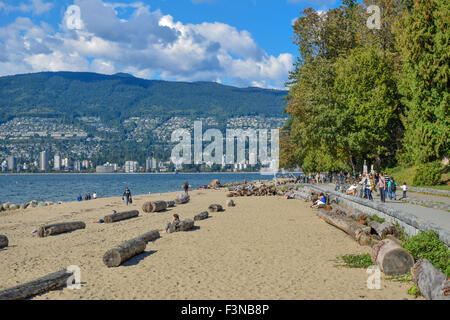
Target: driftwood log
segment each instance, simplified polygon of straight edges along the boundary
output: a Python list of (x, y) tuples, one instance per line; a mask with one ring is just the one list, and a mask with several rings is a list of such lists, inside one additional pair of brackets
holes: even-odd
[(111, 223), (119, 221), (136, 217), (139, 215), (139, 211), (137, 210), (131, 210), (133, 211), (128, 211), (116, 213), (114, 214), (106, 215), (104, 218), (105, 223)]
[(73, 273), (65, 269), (59, 271), (26, 283), (0, 291), (0, 300), (16, 300), (25, 299), (39, 294), (48, 291), (56, 289), (60, 287), (66, 286), (68, 280), (73, 274)]
[(383, 239), (388, 235), (396, 235), (398, 234), (398, 230), (396, 228), (392, 223), (388, 222), (379, 223), (375, 221), (370, 221), (369, 226)]
[(168, 208), (173, 207), (175, 206), (175, 201), (167, 201), (167, 207), (170, 207)]
[(195, 221), (207, 219), (209, 215), (207, 211), (203, 211), (205, 212), (202, 212), (198, 214), (195, 217), (194, 215), (194, 219)]
[(405, 274), (412, 268), (414, 264), (414, 260), (412, 256), (404, 249), (400, 246), (399, 242), (391, 238), (380, 241), (374, 245), (372, 249), (371, 256), (373, 263), (379, 267), (381, 271), (388, 275), (396, 275)]
[(194, 220), (191, 219), (187, 219), (182, 221), (177, 221), (174, 223), (170, 224), (169, 229), (170, 233), (174, 232), (185, 231), (186, 231), (193, 228), (194, 226)]
[(127, 241), (121, 244), (116, 247), (109, 250), (104, 254), (103, 259), (104, 264), (108, 267), (118, 267), (124, 262), (137, 255), (141, 253), (145, 250), (146, 246), (146, 241), (140, 238), (136, 238)]
[(344, 215), (340, 215), (329, 211), (322, 209), (317, 210), (317, 215), (326, 222), (340, 229), (350, 235), (354, 239), (361, 245), (367, 245), (371, 244), (370, 227), (365, 226), (349, 217)]
[(188, 194), (184, 193), (179, 193), (177, 197), (174, 201), (176, 204), (182, 204), (186, 203), (190, 200), (190, 196)]
[(431, 264), (428, 260), (424, 259), (419, 259), (416, 263), (411, 270), (411, 277), (413, 281), (417, 286), (422, 296), (429, 300), (450, 300), (450, 281), (446, 275), (440, 270)]
[(167, 209), (168, 205), (166, 201), (152, 201), (148, 202), (145, 202), (142, 207), (143, 211), (148, 213), (151, 212), (158, 212)]
[(137, 237), (137, 239), (140, 239), (146, 242), (147, 244), (150, 240), (151, 241), (160, 237), (160, 234), (158, 230), (152, 230)]
[(4, 235), (0, 235), (0, 248), (2, 248), (7, 247), (9, 243), (8, 238)]
[(208, 211), (209, 210), (212, 212), (216, 212), (223, 211), (223, 207), (219, 204), (212, 204), (208, 207)]
[(40, 226), (38, 230), (38, 236), (41, 237), (47, 237), (47, 236), (59, 234), (72, 231), (79, 229), (83, 229), (86, 227), (85, 223), (80, 221), (75, 221), (77, 222), (67, 222), (48, 225)]

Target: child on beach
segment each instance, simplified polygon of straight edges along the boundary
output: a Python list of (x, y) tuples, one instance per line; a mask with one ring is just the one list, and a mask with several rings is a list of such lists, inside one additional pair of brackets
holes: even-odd
[(178, 214), (174, 214), (171, 222), (168, 222), (165, 227), (165, 229), (161, 232), (163, 233), (167, 233), (171, 225), (175, 223), (180, 221), (179, 215)]

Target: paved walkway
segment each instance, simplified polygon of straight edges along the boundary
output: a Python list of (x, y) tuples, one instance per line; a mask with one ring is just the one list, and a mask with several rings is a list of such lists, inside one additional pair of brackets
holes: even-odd
[[(402, 201), (389, 200), (389, 196), (384, 205), (390, 206), (398, 210), (412, 214), (426, 222), (431, 222), (444, 229), (450, 231), (450, 212), (438, 209), (425, 207), (408, 203), (400, 202)], [(334, 191), (335, 184), (318, 184), (318, 186)], [(380, 204), (380, 197), (374, 196), (374, 201)], [(426, 199), (431, 201), (435, 201), (436, 196), (431, 196)], [(425, 195), (420, 195), (423, 197), (428, 197)], [(397, 200), (399, 197), (397, 193)], [(414, 193), (414, 198), (416, 195)]]

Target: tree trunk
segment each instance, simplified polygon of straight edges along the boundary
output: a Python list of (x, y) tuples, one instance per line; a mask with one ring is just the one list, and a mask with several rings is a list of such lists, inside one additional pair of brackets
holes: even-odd
[(111, 223), (119, 221), (136, 217), (139, 215), (139, 211), (137, 210), (131, 210), (133, 211), (128, 211), (116, 213), (114, 214), (106, 215), (104, 218), (105, 223)]
[(38, 232), (39, 237), (47, 237), (47, 236), (59, 234), (72, 231), (79, 229), (84, 229), (86, 226), (84, 222), (78, 221), (76, 222), (67, 222), (48, 225), (44, 226), (40, 226)]
[(398, 232), (396, 228), (392, 223), (386, 222), (381, 223), (381, 224), (375, 221), (370, 221), (369, 226), (383, 239), (388, 235), (397, 235)]
[(114, 248), (109, 250), (104, 254), (103, 259), (104, 264), (109, 267), (117, 267), (124, 262), (137, 255), (141, 253), (145, 250), (146, 246), (146, 242), (140, 238), (136, 238), (125, 242)]
[(317, 215), (326, 222), (340, 229), (350, 235), (354, 239), (361, 245), (366, 245), (371, 243), (370, 231), (370, 227), (367, 227), (360, 223), (347, 216), (343, 215), (334, 214), (323, 209), (318, 209)]
[(446, 275), (440, 270), (434, 266), (426, 259), (421, 259), (414, 265), (411, 271), (411, 277), (413, 281), (417, 286), (422, 296), (429, 300), (450, 300), (450, 281)]
[(193, 228), (194, 226), (194, 220), (190, 219), (187, 219), (182, 221), (176, 222), (170, 225), (169, 230), (171, 233), (174, 232), (185, 231)]
[(400, 245), (397, 241), (390, 239), (386, 239), (379, 242), (373, 246), (371, 256), (373, 262), (378, 265), (381, 271), (388, 275), (393, 275), (404, 274), (408, 272), (414, 264), (414, 260), (412, 256), (404, 249)]
[(148, 213), (151, 212), (158, 212), (167, 209), (168, 206), (166, 201), (153, 201), (149, 202), (145, 202), (142, 207), (143, 211)]
[(177, 197), (174, 201), (176, 204), (181, 204), (186, 203), (190, 200), (190, 196), (187, 194), (183, 193), (179, 193)]
[(175, 205), (175, 201), (167, 201), (167, 207), (174, 207)]
[(160, 237), (160, 234), (158, 230), (152, 230), (137, 237), (137, 239), (140, 239), (146, 242), (147, 244), (150, 240), (151, 241)]
[(223, 209), (221, 205), (219, 204), (212, 204), (207, 208), (212, 212), (216, 212), (223, 211)]
[(0, 248), (7, 247), (9, 243), (8, 238), (4, 235), (0, 235)]
[(207, 219), (209, 215), (207, 211), (203, 211), (205, 212), (202, 212), (196, 215), (194, 218), (195, 221), (202, 220), (206, 219), (206, 217)]
[(29, 282), (7, 289), (0, 291), (0, 300), (16, 300), (28, 298), (47, 291), (53, 290), (60, 287), (67, 285), (67, 281), (73, 274), (73, 273), (65, 269), (59, 271), (45, 276)]

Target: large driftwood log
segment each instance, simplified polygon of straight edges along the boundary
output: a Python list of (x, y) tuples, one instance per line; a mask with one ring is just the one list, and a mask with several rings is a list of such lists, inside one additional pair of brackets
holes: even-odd
[(170, 225), (169, 229), (170, 233), (174, 232), (185, 231), (193, 228), (194, 226), (194, 220), (190, 219), (185, 219), (187, 220), (179, 221), (178, 221)]
[(142, 207), (143, 211), (148, 213), (151, 212), (158, 212), (167, 209), (168, 205), (166, 201), (153, 201), (149, 202), (145, 202)]
[(0, 248), (2, 248), (7, 247), (9, 243), (8, 238), (4, 235), (0, 235)]
[(79, 229), (83, 229), (86, 227), (85, 223), (80, 221), (75, 221), (77, 222), (67, 222), (48, 225), (40, 226), (38, 232), (39, 237), (47, 237), (47, 236), (59, 234), (72, 231)]
[(198, 214), (195, 217), (194, 215), (194, 219), (195, 221), (207, 219), (209, 215), (207, 211), (203, 211), (205, 212), (202, 212)]
[(335, 204), (333, 204), (332, 207), (336, 209), (346, 213), (346, 215), (351, 217), (355, 219), (360, 219), (364, 220), (368, 218), (370, 216), (367, 214), (354, 209), (345, 208), (339, 205)]
[(340, 229), (348, 234), (360, 244), (363, 245), (367, 245), (371, 243), (370, 231), (370, 227), (367, 227), (351, 218), (344, 215), (339, 215), (335, 213), (327, 211), (323, 209), (318, 209), (317, 215), (326, 222)]
[(173, 207), (175, 206), (175, 201), (167, 201), (167, 207), (170, 207), (168, 208)]
[(381, 271), (388, 275), (395, 275), (404, 274), (408, 272), (414, 264), (414, 260), (412, 256), (404, 249), (400, 246), (399, 242), (392, 239), (386, 239), (379, 242), (373, 246), (371, 254), (372, 261), (379, 267)]
[(137, 238), (142, 240), (146, 242), (147, 244), (150, 240), (151, 241), (160, 237), (160, 234), (158, 230), (153, 230), (151, 231), (150, 231), (141, 235), (138, 237)]
[(440, 270), (434, 266), (426, 259), (418, 260), (411, 270), (411, 277), (413, 281), (417, 286), (420, 292), (426, 299), (431, 300), (450, 300), (450, 281), (446, 275)]
[(207, 208), (212, 212), (218, 212), (223, 211), (223, 207), (219, 204), (212, 204)]
[(18, 285), (14, 287), (0, 291), (0, 300), (14, 300), (25, 299), (39, 294), (48, 291), (56, 289), (63, 286), (67, 285), (67, 281), (73, 274), (73, 273), (65, 269), (59, 271), (26, 283)]
[(136, 217), (139, 215), (139, 211), (137, 210), (131, 210), (133, 211), (128, 211), (116, 213), (114, 214), (106, 215), (104, 218), (105, 223), (111, 223), (119, 221)]
[(109, 267), (117, 267), (124, 262), (137, 255), (141, 253), (145, 250), (146, 246), (146, 242), (140, 238), (136, 238), (127, 241), (121, 244), (116, 247), (109, 250), (104, 254), (103, 259), (104, 264)]
[(370, 221), (369, 226), (383, 239), (388, 235), (397, 235), (398, 232), (396, 228), (392, 223), (388, 222), (379, 223), (375, 221)]
[(190, 200), (190, 196), (188, 194), (184, 193), (179, 193), (177, 197), (174, 201), (176, 204), (182, 204), (186, 203)]

